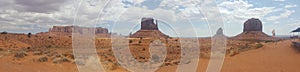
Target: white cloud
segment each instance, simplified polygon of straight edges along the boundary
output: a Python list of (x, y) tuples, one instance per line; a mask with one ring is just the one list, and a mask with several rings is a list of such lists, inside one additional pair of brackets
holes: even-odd
[(274, 0), (272, 1), (277, 1), (282, 2), (286, 0)]
[(271, 16), (266, 18), (267, 20), (272, 21), (279, 20), (277, 19), (287, 18), (296, 11), (286, 10), (284, 11), (286, 12), (279, 14), (281, 15), (275, 16)]
[(285, 8), (290, 8), (297, 7), (297, 5), (286, 5)]
[(246, 20), (252, 18), (258, 18), (262, 19), (263, 18), (267, 15), (274, 12), (281, 10), (274, 7), (255, 7), (251, 4), (248, 3), (248, 2), (241, 0), (239, 1), (225, 1), (221, 3), (218, 5), (220, 9), (220, 11), (223, 15), (223, 18), (224, 16), (226, 21), (230, 21), (232, 23), (236, 23), (241, 24)]
[(300, 19), (298, 18), (290, 18), (289, 20), (285, 22), (285, 24), (290, 26), (294, 28), (295, 27), (299, 27), (300, 25)]

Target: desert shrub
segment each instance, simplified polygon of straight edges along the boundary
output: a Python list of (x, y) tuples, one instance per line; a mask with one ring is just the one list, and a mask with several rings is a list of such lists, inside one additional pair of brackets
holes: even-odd
[(242, 45), (238, 46), (238, 51), (242, 52), (245, 51), (249, 50), (251, 47), (249, 44), (244, 44), (246, 45)]
[(0, 33), (2, 34), (8, 34), (8, 32), (4, 32), (6, 31), (2, 32)]
[(263, 47), (263, 44), (259, 43), (255, 45), (255, 48), (259, 48)]
[(1, 48), (0, 47), (0, 51), (3, 51), (5, 49)]
[(49, 45), (45, 48), (51, 48), (53, 46)]
[(24, 52), (19, 52), (15, 54), (14, 57), (17, 58), (23, 58), (28, 55)]
[(276, 42), (278, 41), (272, 40), (266, 40), (265, 43), (272, 42)]
[(48, 38), (51, 39), (53, 37), (49, 36)]
[(52, 61), (53, 63), (58, 64), (65, 62), (72, 62), (67, 58), (64, 57), (60, 58), (54, 58)]
[(48, 60), (48, 58), (46, 57), (42, 57), (38, 59), (38, 62), (47, 62)]
[(31, 49), (31, 47), (27, 47), (26, 49)]

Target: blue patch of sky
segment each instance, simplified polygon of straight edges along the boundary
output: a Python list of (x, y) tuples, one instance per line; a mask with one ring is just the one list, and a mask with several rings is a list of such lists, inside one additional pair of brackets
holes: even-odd
[(124, 0), (122, 0), (122, 3), (125, 4), (124, 8), (129, 8), (129, 7), (134, 5), (134, 3)]
[(146, 6), (148, 9), (153, 10), (157, 8), (159, 8), (159, 6), (162, 1), (163, 0), (146, 0), (140, 4), (143, 6)]

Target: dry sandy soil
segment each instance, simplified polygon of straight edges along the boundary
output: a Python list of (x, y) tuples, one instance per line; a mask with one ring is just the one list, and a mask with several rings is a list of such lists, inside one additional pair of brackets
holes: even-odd
[[(72, 48), (70, 48), (70, 37), (59, 37), (51, 36), (51, 38), (48, 36), (33, 36), (29, 38), (25, 35), (0, 35), (0, 71), (3, 72), (78, 72), (72, 53)], [(227, 54), (224, 61), (221, 72), (298, 72), (300, 69), (300, 52), (291, 46), (290, 40), (284, 40), (276, 42), (252, 42), (246, 41), (228, 40), (227, 49)], [(97, 49), (97, 53), (101, 60), (100, 62), (107, 62), (103, 64), (105, 68), (108, 72), (129, 72), (117, 64), (116, 60), (113, 55), (110, 42), (110, 39), (99, 39), (96, 41)], [(158, 72), (175, 72), (178, 65), (178, 61), (180, 53), (180, 49), (179, 42), (175, 39), (171, 39), (167, 44), (166, 42), (168, 53), (166, 63), (163, 64), (161, 68), (156, 71)], [(131, 39), (130, 46), (131, 51), (136, 59), (141, 62), (146, 62), (150, 58), (149, 53), (148, 44), (152, 41), (145, 39)], [(200, 39), (201, 57), (198, 66), (197, 72), (205, 72), (210, 58), (210, 39)], [(54, 46), (48, 46), (54, 44)]]

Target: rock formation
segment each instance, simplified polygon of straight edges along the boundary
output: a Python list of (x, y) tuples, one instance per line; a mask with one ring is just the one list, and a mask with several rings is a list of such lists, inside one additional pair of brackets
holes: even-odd
[(99, 27), (95, 28), (80, 27), (78, 26), (53, 26), (53, 28), (51, 28), (50, 27), (49, 32), (53, 32), (68, 33), (72, 33), (74, 29), (74, 33), (78, 33), (79, 31), (79, 33), (84, 31), (85, 30), (92, 32), (94, 32), (90, 30), (94, 30), (96, 34), (107, 34), (108, 33), (108, 29)]
[(215, 36), (225, 36), (223, 33), (223, 29), (221, 28), (219, 28), (216, 33)]
[(262, 26), (263, 28), (262, 23), (259, 19), (253, 18), (249, 19), (244, 23), (244, 28), (243, 32), (252, 31), (258, 31), (262, 32)]
[(142, 18), (141, 25), (141, 29), (134, 33), (135, 34), (130, 34), (130, 37), (133, 38), (167, 38), (170, 36), (163, 34), (163, 33), (159, 31), (157, 23), (158, 22), (154, 23), (154, 19), (152, 18)]
[(72, 33), (79, 34), (83, 34), (87, 33), (94, 32), (97, 38), (101, 38), (104, 37), (106, 38), (111, 36), (111, 33), (109, 33), (107, 28), (98, 27), (94, 28), (90, 27), (86, 27), (72, 26), (53, 26), (51, 29), (50, 27), (48, 32), (41, 32), (36, 34), (39, 35), (43, 35), (58, 36), (72, 36)]
[(273, 40), (276, 38), (274, 38), (270, 36), (269, 36), (263, 32), (262, 31), (263, 28), (262, 23), (259, 19), (253, 18), (249, 19), (244, 23), (244, 28), (242, 33), (234, 37), (234, 39), (250, 40)]
[(141, 25), (141, 30), (158, 30), (158, 28), (157, 24), (154, 23), (154, 19), (152, 18), (142, 18)]

